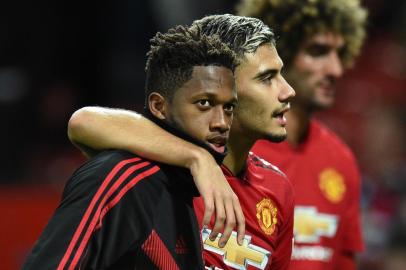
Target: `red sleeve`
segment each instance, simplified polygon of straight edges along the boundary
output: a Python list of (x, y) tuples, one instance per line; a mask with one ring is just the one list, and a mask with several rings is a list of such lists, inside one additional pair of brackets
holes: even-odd
[(360, 189), (361, 183), (359, 171), (355, 162), (355, 160), (353, 160), (351, 168), (348, 175), (349, 175), (348, 187), (349, 191), (348, 195), (349, 197), (348, 205), (348, 209), (343, 222), (345, 222), (344, 227), (344, 237), (342, 243), (343, 243), (342, 252), (348, 254), (353, 254), (359, 252), (363, 250), (363, 244), (361, 228), (360, 196)]
[(357, 267), (355, 255), (353, 252), (343, 252), (338, 255), (338, 256), (336, 269), (355, 270), (357, 269)]
[(285, 215), (285, 219), (282, 225), (282, 229), (278, 237), (278, 245), (272, 257), (273, 257), (271, 269), (274, 270), (284, 270), (289, 269), (289, 265), (291, 260), (292, 249), (293, 243), (293, 235), (294, 213), (294, 195), (293, 188), (289, 189), (290, 194), (287, 194), (289, 201), (285, 204), (287, 205)]

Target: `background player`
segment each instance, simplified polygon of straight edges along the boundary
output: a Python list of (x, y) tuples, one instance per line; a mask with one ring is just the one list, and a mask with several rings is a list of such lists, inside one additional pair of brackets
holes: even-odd
[[(290, 184), (282, 173), (272, 165), (248, 152), (257, 139), (266, 138), (275, 141), (283, 140), (286, 136), (284, 113), (289, 109), (289, 101), (294, 95), (294, 91), (281, 75), (282, 63), (275, 48), (274, 36), (270, 29), (258, 19), (227, 15), (209, 16), (194, 22), (192, 27), (200, 26), (205, 34), (216, 35), (236, 52), (240, 63), (235, 72), (237, 93), (239, 97), (239, 104), (231, 131), (230, 140), (227, 146), (229, 151), (224, 161), (223, 171), (240, 201), (246, 220), (246, 236), (242, 246), (236, 245), (234, 232), (226, 245), (222, 239), (218, 243), (213, 234), (209, 237), (210, 230), (214, 230), (220, 225), (211, 223), (208, 228), (203, 231), (206, 265), (227, 269), (287, 269), (291, 257), (293, 216), (293, 196)], [(110, 147), (140, 151), (139, 143), (146, 140), (153, 140), (151, 134), (144, 134), (143, 130), (152, 128), (150, 123), (144, 120), (134, 113), (123, 111), (100, 108), (84, 108), (73, 115), (69, 126), (70, 138), (75, 142), (97, 150)], [(151, 149), (142, 149), (144, 155), (159, 156), (168, 162), (163, 156), (168, 156), (176, 159), (178, 149), (176, 144), (170, 144), (172, 137), (158, 135), (162, 142)], [(197, 201), (195, 207), (198, 217), (203, 215), (203, 206), (201, 201)], [(163, 152), (159, 144), (172, 145), (172, 152)], [(209, 101), (206, 106), (214, 106)], [(203, 179), (206, 183), (211, 179)], [(223, 211), (217, 207), (215, 211)]]
[(268, 140), (259, 141), (253, 148), (253, 152), (280, 167), (288, 176), (294, 186), (296, 196), (295, 219), (295, 243), (291, 265), (291, 269), (355, 269), (355, 253), (361, 251), (363, 247), (360, 225), (360, 176), (354, 157), (350, 149), (333, 133), (318, 121), (312, 118), (314, 112), (331, 107), (334, 102), (336, 81), (342, 76), (345, 69), (349, 67), (358, 54), (365, 35), (366, 12), (359, 4), (358, 0), (330, 0), (300, 1), (244, 0), (238, 8), (238, 14), (256, 17), (273, 27), (280, 38), (278, 42), (278, 50), (286, 65), (285, 74), (287, 81), (297, 90), (297, 95), (287, 116), (289, 122), (287, 126), (288, 138), (286, 142), (277, 145)]
[[(62, 201), (22, 269), (203, 269), (201, 244), (199, 231), (192, 204), (192, 198), (198, 194), (188, 171), (178, 167), (164, 165), (149, 161), (124, 151), (113, 150), (100, 153), (78, 169), (69, 180), (65, 188)], [(215, 156), (221, 162), (224, 155), (212, 140), (227, 141), (233, 115), (233, 111), (237, 101), (234, 86), (233, 70), (236, 64), (234, 53), (216, 38), (203, 36), (197, 28), (190, 30), (184, 27), (177, 27), (164, 34), (158, 33), (151, 41), (151, 46), (146, 67), (146, 95), (147, 115), (162, 127), (183, 138), (204, 148)]]

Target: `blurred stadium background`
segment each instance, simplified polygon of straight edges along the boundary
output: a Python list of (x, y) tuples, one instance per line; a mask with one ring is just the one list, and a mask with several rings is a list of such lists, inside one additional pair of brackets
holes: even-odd
[[(0, 158), (0, 268), (4, 270), (19, 269), (25, 257), (58, 203), (63, 186), (70, 175), (84, 160), (80, 153), (70, 144), (66, 135), (67, 120), (75, 110), (86, 105), (95, 105), (142, 110), (145, 55), (148, 49), (148, 40), (158, 31), (164, 31), (176, 24), (190, 24), (193, 20), (209, 14), (231, 12), (236, 1), (228, 0), (160, 0), (138, 1), (122, 0), (93, 3), (86, 1), (15, 0), (0, 2), (0, 105), (2, 154)], [(369, 9), (368, 38), (356, 66), (340, 81), (336, 107), (318, 116), (344, 139), (356, 153), (363, 174), (363, 190), (362, 203), (364, 235), (367, 250), (360, 256), (360, 269), (406, 269), (406, 28), (406, 0), (365, 0), (361, 2)]]

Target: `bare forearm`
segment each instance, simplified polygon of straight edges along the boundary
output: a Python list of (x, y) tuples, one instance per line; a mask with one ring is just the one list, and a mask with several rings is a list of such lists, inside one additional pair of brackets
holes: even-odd
[(211, 159), (210, 155), (206, 150), (179, 138), (162, 129), (152, 122), (138, 113), (126, 110), (97, 107), (84, 107), (74, 113), (69, 121), (68, 128), (68, 136), (72, 143), (86, 153), (87, 156), (92, 156), (95, 152), (107, 149), (120, 149), (130, 151), (143, 157), (167, 164), (184, 167), (191, 169), (192, 163), (199, 162), (199, 159)]

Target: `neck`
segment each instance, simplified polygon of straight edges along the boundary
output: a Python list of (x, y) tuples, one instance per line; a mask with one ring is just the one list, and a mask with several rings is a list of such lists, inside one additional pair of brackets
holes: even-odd
[(229, 141), (227, 145), (228, 153), (224, 160), (223, 164), (235, 175), (237, 175), (242, 172), (245, 168), (248, 155), (250, 150), (254, 144), (256, 140), (249, 138), (244, 135), (240, 134), (235, 134), (238, 132), (231, 132)]
[(309, 128), (311, 116), (311, 112), (300, 106), (295, 106), (295, 103), (287, 114), (288, 121), (287, 130), (288, 138), (287, 136), (287, 141), (291, 146), (296, 147), (304, 141), (309, 131)]

